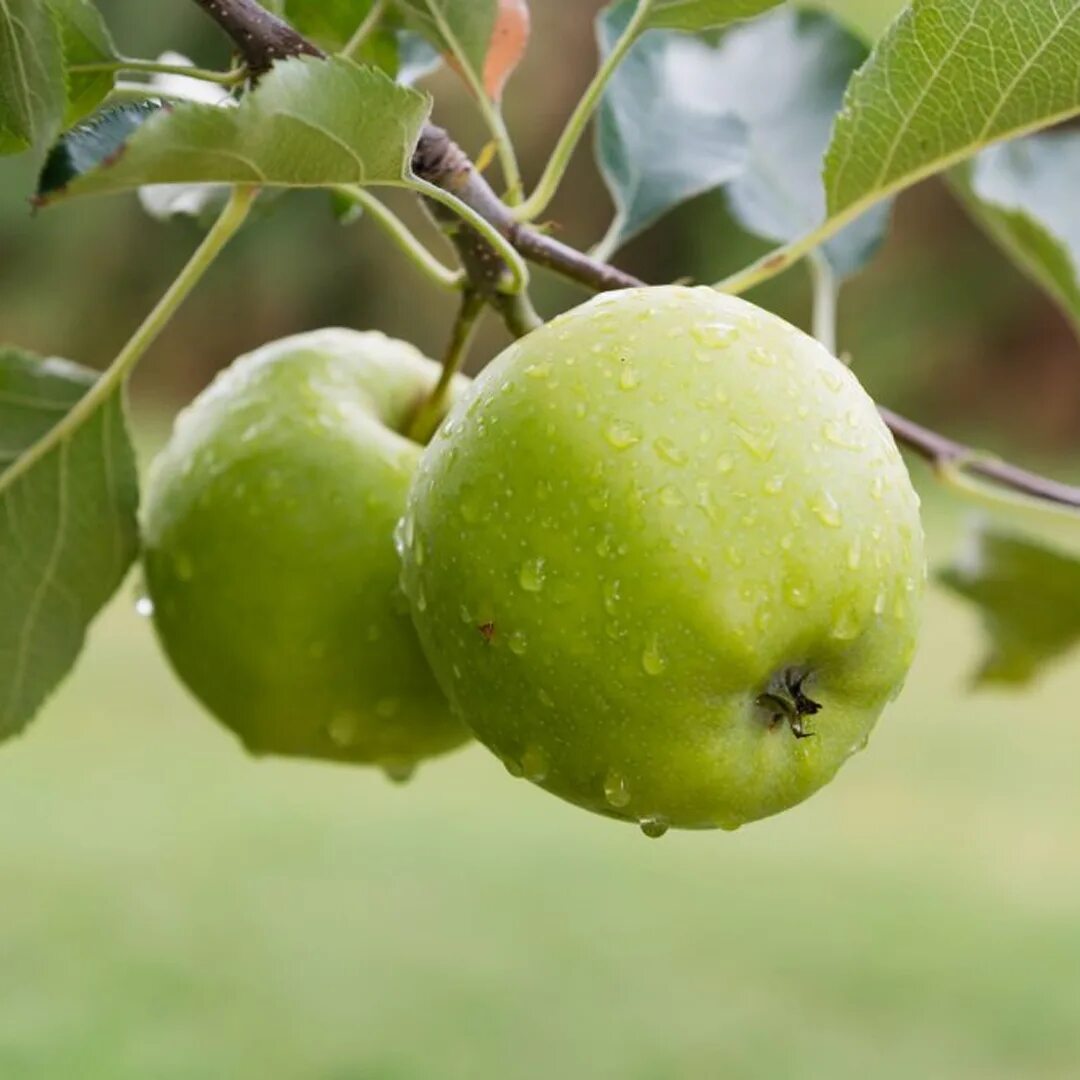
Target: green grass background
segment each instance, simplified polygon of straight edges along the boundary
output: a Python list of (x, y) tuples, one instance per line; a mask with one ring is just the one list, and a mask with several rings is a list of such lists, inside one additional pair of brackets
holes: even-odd
[[(967, 695), (963, 687), (980, 645), (972, 615), (939, 593), (932, 598), (923, 648), (906, 692), (887, 715), (870, 746), (827, 790), (793, 812), (732, 834), (670, 834), (660, 842), (571, 808), (511, 777), (477, 747), (426, 769), (400, 790), (376, 775), (336, 767), (249, 760), (185, 695), (163, 666), (148, 625), (132, 613), (130, 588), (98, 625), (82, 664), (25, 737), (0, 752), (0, 1078), (27, 1078), (532, 1078), (1035, 1078), (1080, 1076), (1080, 725), (1080, 664), (1060, 665), (1029, 693)], [(957, 524), (934, 512), (935, 535), (944, 542)]]

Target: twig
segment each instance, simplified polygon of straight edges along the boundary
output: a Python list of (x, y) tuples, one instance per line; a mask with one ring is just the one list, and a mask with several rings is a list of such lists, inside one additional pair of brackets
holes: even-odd
[[(423, 129), (413, 161), (413, 169), (420, 178), (450, 193), (490, 223), (525, 258), (599, 291), (646, 286), (644, 281), (579, 252), (515, 221), (512, 212), (498, 197), (466, 156), (443, 129), (429, 124)], [(898, 442), (930, 462), (940, 472), (956, 466), (1005, 488), (1054, 505), (1080, 510), (1080, 489), (986, 456), (882, 407), (879, 412)], [(249, 70), (256, 75), (267, 70), (274, 60), (300, 54), (323, 55), (315, 46), (252, 0), (195, 0), (234, 40)], [(751, 283), (755, 267), (769, 277), (780, 264), (790, 265), (816, 245), (807, 239), (773, 254), (732, 280), (744, 287)], [(468, 244), (487, 242), (465, 225), (456, 230), (455, 238), (468, 238)], [(496, 263), (483, 271), (492, 282)], [(499, 259), (491, 248), (491, 259)]]

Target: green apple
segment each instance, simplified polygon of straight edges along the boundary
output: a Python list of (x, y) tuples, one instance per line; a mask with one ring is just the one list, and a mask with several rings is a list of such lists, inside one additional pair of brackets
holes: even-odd
[(790, 807), (821, 787), (866, 740), (883, 707), (900, 689), (913, 656), (925, 569), (918, 500), (896, 446), (870, 399), (847, 368), (803, 332), (748, 303), (704, 288), (661, 287), (604, 295), (558, 318), (504, 351), (452, 411), (421, 460), (400, 532), (404, 586), (425, 651), (443, 688), (475, 734), (517, 774), (589, 810), (638, 823), (651, 836), (672, 827), (734, 827)]
[(331, 328), (278, 341), (234, 362), (178, 419), (171, 439), (152, 467), (143, 515), (145, 577), (158, 635), (178, 675), (213, 714), (253, 752), (381, 764), (393, 776), (406, 775), (420, 759), (452, 749), (466, 738), (424, 661), (399, 585), (400, 566), (393, 537), (422, 448), (400, 434), (438, 377), (439, 368), (410, 345), (377, 334)]

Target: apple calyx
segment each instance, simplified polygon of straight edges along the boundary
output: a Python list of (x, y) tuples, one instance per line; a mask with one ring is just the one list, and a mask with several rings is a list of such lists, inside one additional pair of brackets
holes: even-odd
[(811, 676), (811, 672), (802, 668), (787, 667), (778, 672), (772, 679), (768, 690), (755, 700), (759, 707), (769, 711), (771, 716), (771, 727), (786, 721), (796, 739), (812, 738), (816, 733), (807, 730), (804, 721), (806, 717), (816, 715), (822, 711), (822, 705), (809, 697), (804, 691), (804, 685)]

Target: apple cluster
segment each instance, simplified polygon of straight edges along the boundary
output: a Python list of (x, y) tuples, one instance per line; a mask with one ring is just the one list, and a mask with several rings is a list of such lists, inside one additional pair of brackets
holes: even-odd
[(145, 572), (159, 636), (177, 672), (202, 702), (253, 751), (378, 764), (395, 778), (474, 735), (518, 775), (577, 805), (660, 835), (669, 828), (733, 828), (793, 806), (820, 788), (867, 739), (884, 706), (900, 691), (915, 649), (925, 564), (917, 495), (891, 436), (855, 376), (821, 345), (777, 316), (711, 289), (672, 286), (607, 293), (557, 318), (503, 351), (474, 381), (455, 383), (448, 413), (426, 448), (402, 435), (438, 377), (438, 368), (409, 345), (376, 334), (330, 329), (277, 342), (234, 363), (183, 415), (152, 471), (144, 514)]

